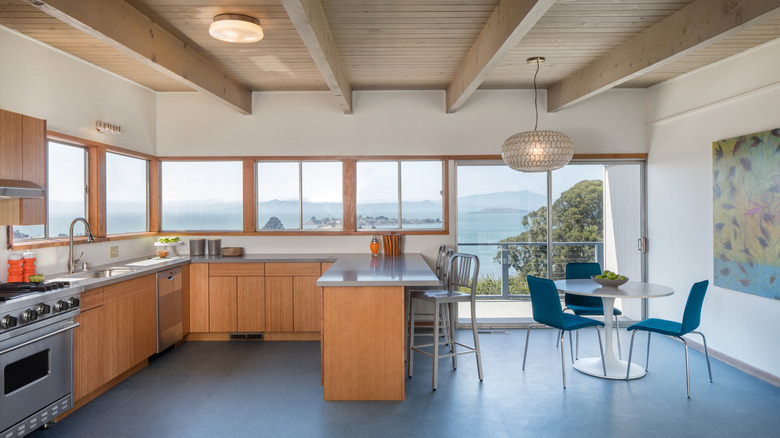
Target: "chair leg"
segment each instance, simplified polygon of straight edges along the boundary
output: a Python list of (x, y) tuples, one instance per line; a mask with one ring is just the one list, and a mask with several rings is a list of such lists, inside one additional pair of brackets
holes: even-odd
[(690, 382), (689, 369), (688, 352), (688, 348), (687, 343), (685, 339), (681, 337), (677, 337), (683, 342), (684, 346), (685, 359), (686, 373), (686, 379), (687, 397), (691, 399), (690, 390)]
[(637, 330), (633, 330), (631, 336), (630, 347), (627, 365), (627, 371), (625, 380), (629, 381), (631, 362), (633, 350), (634, 337), (637, 332)]
[(433, 339), (433, 349), (432, 354), (433, 358), (432, 377), (432, 385), (433, 391), (437, 389), (438, 366), (439, 360), (439, 343), (440, 335), (439, 337), (440, 321), (440, 307), (439, 303), (435, 304), (434, 316)]
[(449, 349), (452, 356), (452, 364), (453, 370), (457, 370), (457, 360), (455, 338), (455, 331), (453, 305), (452, 303), (448, 303), (443, 305), (445, 309), (446, 314), (447, 334), (447, 339), (449, 343)]
[(578, 359), (579, 341), (579, 330), (577, 330), (575, 335), (576, 341), (575, 353), (576, 354), (572, 355), (572, 362), (573, 364), (574, 360)]
[[(532, 325), (529, 325), (527, 329), (526, 339), (525, 344), (523, 359), (522, 370), (524, 370), (525, 369), (526, 361), (528, 346), (529, 338)], [(562, 335), (562, 332), (558, 332), (561, 333)]]
[[(572, 338), (571, 331), (568, 332), (570, 344), (570, 355), (572, 359), (571, 359), (573, 364), (574, 360), (574, 354)], [(563, 348), (563, 341), (561, 341), (561, 348)], [(561, 334), (561, 340), (563, 337), (563, 331)]]
[(645, 370), (647, 370), (649, 366), (649, 361), (650, 347), (651, 333), (653, 332), (648, 331), (647, 348), (646, 363)]
[(703, 341), (704, 348), (708, 369), (710, 383), (711, 382), (713, 381), (712, 377), (710, 361), (708, 353), (708, 350), (705, 336), (701, 332), (695, 331), (690, 332), (693, 333), (698, 334), (702, 337)]
[(597, 335), (599, 342), (600, 349), (600, 353), (604, 375), (605, 376), (607, 375), (606, 370), (604, 354), (602, 342), (600, 332), (598, 326), (593, 326), (595, 327), (597, 331)]
[(414, 319), (415, 314), (414, 309), (414, 300), (410, 298), (409, 317), (408, 339), (407, 346), (407, 374), (410, 379), (412, 377), (413, 369), (413, 351), (412, 349), (414, 341), (414, 326), (415, 328)]
[[(566, 386), (565, 365), (565, 354), (563, 346), (563, 333), (561, 333), (560, 339), (561, 345), (561, 349), (560, 347), (561, 353), (562, 374), (563, 382), (563, 387), (565, 390)], [(571, 334), (570, 336), (570, 349), (571, 347)]]
[(557, 349), (560, 345), (560, 338), (559, 338), (562, 333), (562, 332), (560, 329), (557, 337), (556, 335), (556, 347)]
[(476, 356), (478, 372), (479, 380), (483, 382), (483, 372), (481, 358), (481, 354), (478, 336), (478, 332), (476, 314), (474, 302), (472, 302), (471, 309), (472, 330), (474, 339), (474, 347)]
[(621, 361), (622, 359), (622, 355), (620, 339), (619, 332), (620, 334), (619, 323), (619, 319), (617, 315), (614, 315), (615, 325), (616, 340), (618, 351), (618, 356)]

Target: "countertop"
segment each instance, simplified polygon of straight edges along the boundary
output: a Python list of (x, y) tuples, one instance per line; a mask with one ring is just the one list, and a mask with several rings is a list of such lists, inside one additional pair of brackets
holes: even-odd
[(344, 254), (322, 253), (309, 253), (305, 254), (245, 254), (241, 256), (230, 257), (220, 256), (188, 256), (191, 263), (283, 263), (287, 262), (310, 263), (321, 263), (334, 262), (338, 259), (344, 256)]
[(335, 264), (322, 275), (317, 282), (317, 286), (434, 286), (439, 285), (439, 280), (420, 254), (404, 254), (397, 256), (386, 256), (382, 255), (372, 256), (368, 254), (345, 254), (339, 256)]
[(44, 281), (70, 281), (72, 286), (82, 286), (83, 290), (87, 290), (110, 285), (116, 283), (152, 274), (167, 269), (182, 266), (190, 262), (189, 256), (177, 256), (164, 258), (152, 257), (145, 257), (102, 265), (89, 267), (88, 272), (94, 271), (105, 270), (113, 268), (123, 268), (128, 267), (134, 269), (131, 272), (109, 277), (93, 278), (73, 278), (72, 276), (80, 274), (79, 270), (73, 274), (62, 273), (46, 275)]

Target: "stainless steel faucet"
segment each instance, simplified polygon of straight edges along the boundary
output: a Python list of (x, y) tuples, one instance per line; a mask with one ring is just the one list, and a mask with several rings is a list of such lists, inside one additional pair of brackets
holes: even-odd
[(69, 250), (68, 269), (68, 273), (71, 274), (75, 272), (75, 267), (76, 265), (83, 255), (83, 251), (78, 258), (74, 260), (74, 253), (73, 248), (74, 244), (73, 239), (73, 235), (74, 225), (80, 221), (84, 223), (85, 229), (85, 233), (87, 237), (87, 242), (91, 242), (95, 240), (93, 235), (89, 224), (85, 218), (81, 217), (77, 217), (71, 222), (69, 230)]

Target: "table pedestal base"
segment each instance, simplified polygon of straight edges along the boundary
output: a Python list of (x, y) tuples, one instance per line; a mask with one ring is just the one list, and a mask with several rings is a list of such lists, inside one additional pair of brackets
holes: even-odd
[[(597, 357), (585, 358), (579, 359), (574, 362), (574, 368), (583, 373), (596, 377), (618, 380), (624, 380), (626, 376), (626, 370), (629, 362), (622, 360), (608, 360), (606, 366), (607, 376), (604, 375), (604, 371), (602, 367), (601, 358)], [(642, 367), (632, 362), (631, 366), (629, 379), (636, 379), (645, 376), (646, 370)]]

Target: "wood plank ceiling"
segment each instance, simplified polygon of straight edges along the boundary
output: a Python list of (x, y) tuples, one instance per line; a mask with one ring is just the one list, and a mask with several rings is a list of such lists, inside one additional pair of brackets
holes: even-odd
[[(351, 90), (447, 89), (447, 111), (456, 111), (475, 89), (506, 89), (531, 88), (535, 66), (525, 62), (531, 56), (547, 57), (538, 81), (541, 88), (550, 88), (549, 108), (563, 108), (611, 87), (648, 87), (780, 37), (780, 0), (269, 0), (40, 0), (0, 0), (0, 24), (156, 91), (200, 90), (244, 112), (252, 111), (246, 104), (249, 91), (332, 91), (338, 105), (347, 113), (352, 111)], [(256, 16), (263, 28), (266, 38), (253, 44), (230, 44), (210, 38), (207, 28), (215, 15), (228, 12)], [(174, 63), (164, 57), (182, 56)]]

